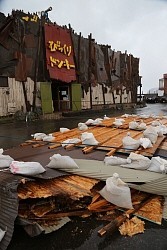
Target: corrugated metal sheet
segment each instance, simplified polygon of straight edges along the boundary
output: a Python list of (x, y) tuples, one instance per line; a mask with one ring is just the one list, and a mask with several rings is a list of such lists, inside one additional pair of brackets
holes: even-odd
[[(103, 161), (90, 160), (76, 159), (75, 160), (75, 161), (79, 167), (78, 169), (65, 169), (66, 172), (85, 176), (95, 178), (101, 180), (105, 180), (113, 175), (115, 172), (118, 173), (121, 179), (126, 182), (130, 182), (143, 183), (145, 182), (150, 183), (154, 181), (157, 181), (157, 179), (162, 179), (162, 181), (164, 177), (167, 183), (167, 176), (165, 176), (159, 173), (149, 172), (151, 171), (137, 170), (125, 168), (118, 166), (113, 166), (105, 165)], [(166, 187), (167, 189), (167, 184)]]
[(36, 222), (32, 222), (28, 220), (18, 217), (16, 223), (19, 225), (23, 226), (24, 230), (32, 237), (39, 235), (42, 233), (43, 233), (47, 234), (57, 230), (64, 226), (64, 225), (70, 221), (72, 221), (67, 217), (59, 218), (59, 219), (52, 221), (52, 225), (48, 225), (45, 223), (42, 225)]
[(167, 220), (167, 196), (164, 197), (165, 199), (163, 210), (163, 218)]
[(166, 175), (162, 175), (165, 177), (157, 178), (157, 179), (152, 181), (145, 184), (139, 185), (135, 185), (133, 184), (130, 186), (138, 190), (150, 193), (161, 195), (165, 196), (167, 193), (167, 177)]
[(1, 172), (0, 175), (0, 224), (0, 228), (5, 231), (6, 231), (6, 233), (4, 237), (0, 243), (0, 250), (5, 250), (9, 244), (11, 240), (13, 233), (14, 227), (14, 223), (18, 213), (18, 207), (17, 188), (18, 184), (22, 178), (22, 177), (10, 175), (6, 173)]

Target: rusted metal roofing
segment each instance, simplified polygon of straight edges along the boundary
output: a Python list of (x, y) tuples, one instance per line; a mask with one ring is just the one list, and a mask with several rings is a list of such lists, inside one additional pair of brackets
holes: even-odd
[(89, 64), (89, 40), (80, 36), (75, 33), (72, 33), (72, 38), (74, 46), (74, 50), (76, 61), (78, 72), (77, 70), (78, 78), (79, 83), (81, 83), (85, 91), (88, 92), (89, 84), (88, 74)]
[(97, 82), (100, 83), (106, 83), (108, 79), (105, 67), (104, 56), (103, 51), (102, 51), (100, 46), (97, 44), (95, 44), (95, 53), (97, 65)]

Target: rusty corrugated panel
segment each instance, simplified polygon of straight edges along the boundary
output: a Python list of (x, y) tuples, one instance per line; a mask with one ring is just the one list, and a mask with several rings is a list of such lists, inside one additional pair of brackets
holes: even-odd
[(55, 25), (47, 25), (47, 24), (44, 26), (45, 36), (46, 58), (47, 62), (47, 69), (49, 70), (50, 78), (62, 81), (63, 82), (69, 83), (76, 80), (76, 76), (75, 65), (73, 55), (73, 49), (71, 37), (70, 32), (68, 29), (60, 27), (61, 26)]
[(13, 17), (9, 17), (11, 18), (7, 19), (5, 23), (1, 26), (0, 31), (0, 44), (6, 48), (9, 49), (8, 39), (11, 32), (12, 27), (13, 29), (14, 23), (14, 19)]
[(89, 40), (85, 38), (81, 37), (80, 56), (80, 73), (79, 71), (80, 77), (80, 83), (81, 83), (83, 87), (87, 94), (89, 87), (88, 73), (89, 63)]
[(117, 89), (121, 89), (120, 78), (120, 56), (121, 52), (120, 51), (116, 52), (114, 50), (108, 49), (109, 60), (110, 70), (111, 80), (112, 84), (112, 88), (113, 90)]
[(32, 58), (30, 57), (26, 57), (26, 68), (27, 74), (29, 77), (32, 76), (32, 69), (35, 69), (33, 67), (34, 63)]
[(25, 47), (28, 48), (35, 48), (36, 46), (35, 39), (33, 34), (26, 34), (25, 37)]
[(108, 79), (106, 71), (104, 64), (104, 55), (102, 51), (100, 46), (97, 44), (95, 44), (96, 61), (97, 63), (97, 79), (98, 83), (106, 83)]
[(77, 70), (79, 65), (78, 58), (78, 54), (79, 56), (78, 52), (79, 54), (78, 47), (79, 39), (79, 35), (78, 35), (75, 33), (71, 32), (71, 35), (74, 47), (74, 52), (76, 60)]
[(4, 15), (5, 14), (0, 12), (0, 28), (2, 27), (4, 20), (5, 22), (6, 16)]
[(18, 81), (26, 81), (27, 79), (26, 64), (26, 55), (23, 53), (18, 51), (18, 62), (16, 67), (15, 68), (15, 80)]

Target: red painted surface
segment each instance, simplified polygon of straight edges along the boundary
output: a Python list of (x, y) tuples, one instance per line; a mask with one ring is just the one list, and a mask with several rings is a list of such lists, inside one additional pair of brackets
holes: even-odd
[(74, 53), (70, 32), (68, 29), (60, 27), (61, 26), (56, 25), (46, 24), (44, 28), (45, 34), (46, 59), (47, 61), (47, 69), (49, 70), (50, 78), (53, 79), (59, 80), (63, 82), (69, 83), (76, 80), (76, 73), (74, 59)]

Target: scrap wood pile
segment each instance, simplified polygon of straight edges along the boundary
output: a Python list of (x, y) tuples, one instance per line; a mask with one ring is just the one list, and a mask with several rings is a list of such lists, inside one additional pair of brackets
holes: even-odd
[[(95, 149), (98, 149), (106, 151), (106, 155), (109, 156), (113, 155), (118, 152), (129, 154), (131, 151), (141, 154), (145, 156), (152, 157), (157, 149), (160, 148), (167, 149), (166, 139), (167, 127), (167, 117), (163, 116), (155, 117), (145, 116), (127, 115), (123, 115), (125, 116), (104, 119), (100, 119), (95, 123), (90, 119), (84, 123), (79, 123), (77, 128), (72, 129), (70, 130), (62, 127), (62, 131), (54, 132), (48, 136), (42, 133), (35, 133), (38, 136), (34, 136), (34, 139), (25, 142), (21, 144), (21, 146), (32, 145), (34, 148), (47, 145), (49, 149), (57, 148), (58, 147), (63, 146), (66, 150), (70, 150), (77, 146), (77, 147), (81, 147), (82, 152), (86, 154), (91, 152)], [(131, 145), (124, 143), (124, 137), (127, 137), (130, 142), (131, 139)], [(143, 143), (139, 142), (144, 138), (148, 138)], [(147, 141), (147, 145), (143, 144)], [(149, 139), (150, 145), (148, 142)], [(41, 138), (40, 134), (42, 134)]]
[[(42, 180), (38, 179), (34, 181), (25, 181), (25, 179), (19, 184), (18, 189), (19, 206), (18, 213), (19, 218), (34, 225), (37, 224), (46, 231), (51, 227), (53, 231), (57, 225), (57, 229), (62, 226), (72, 218), (78, 216), (87, 217), (93, 215), (99, 220), (108, 221), (106, 225), (98, 231), (98, 235), (102, 236), (109, 232), (113, 232), (118, 229), (122, 235), (127, 235), (131, 236), (137, 233), (144, 232), (144, 222), (140, 218), (151, 221), (158, 224), (161, 224), (162, 217), (163, 203), (164, 201), (162, 196), (154, 195), (143, 192), (141, 192), (131, 189), (131, 193), (133, 208), (131, 209), (127, 209), (119, 207), (109, 202), (100, 195), (99, 190), (106, 184), (95, 179), (74, 175), (46, 180)], [(62, 220), (66, 218), (66, 221), (62, 225)]]

